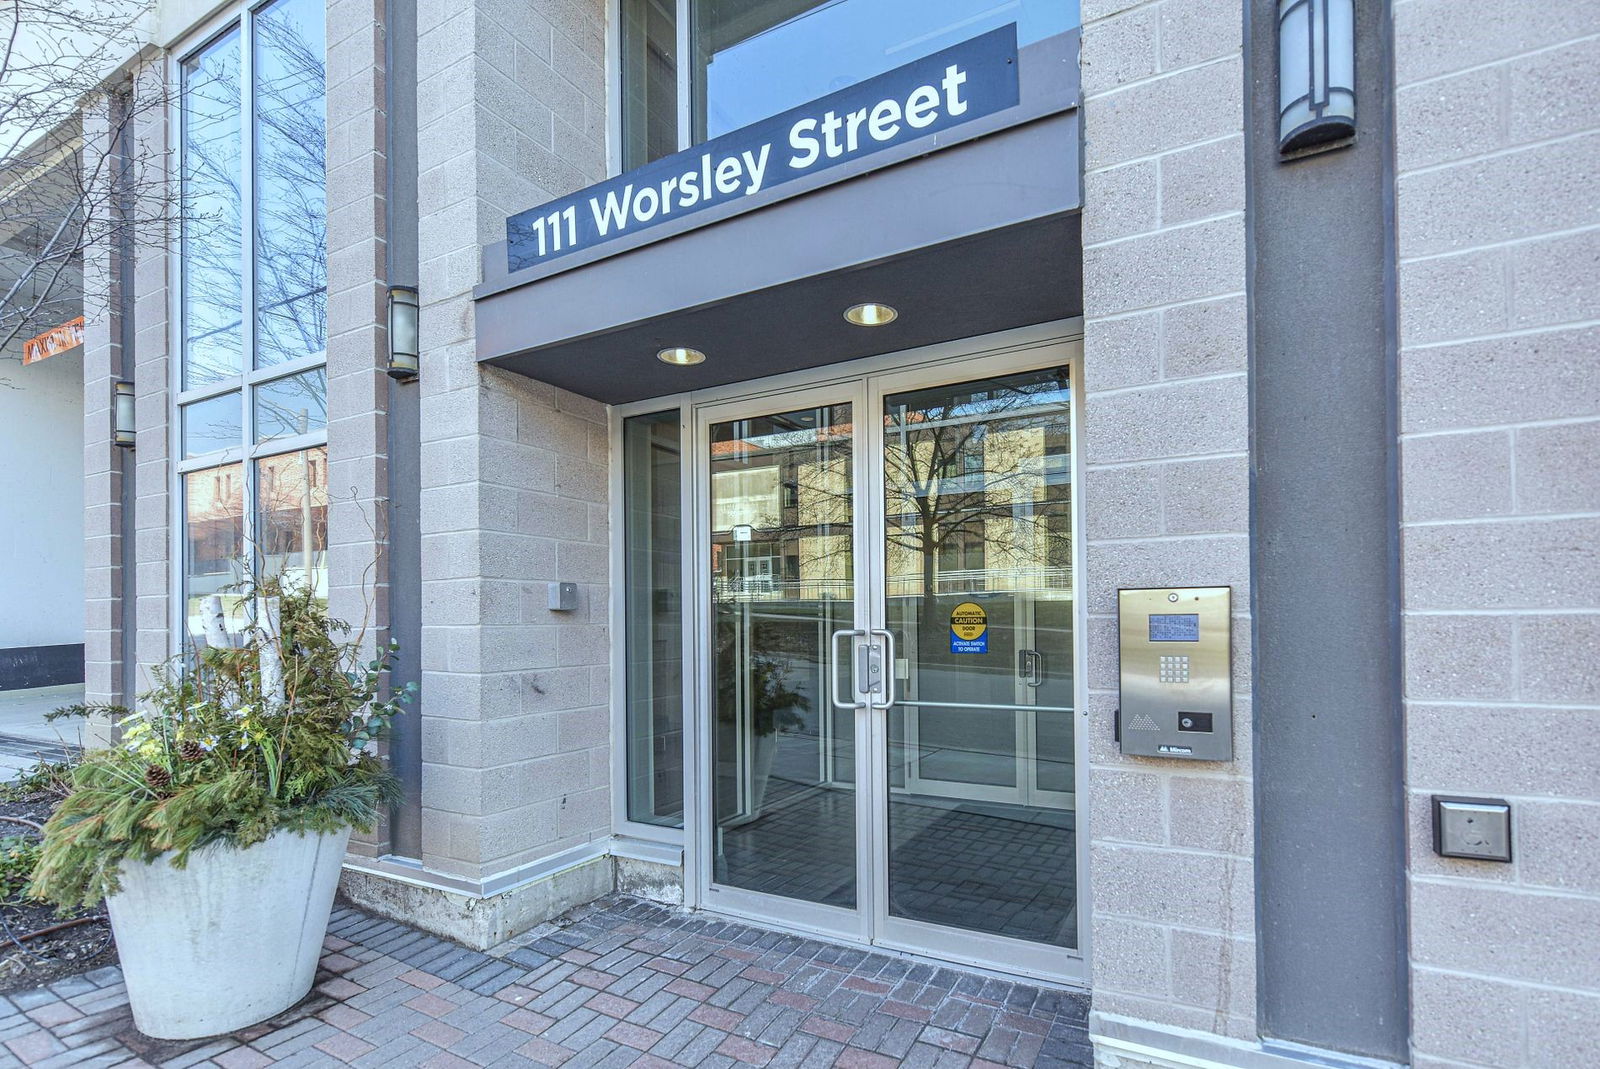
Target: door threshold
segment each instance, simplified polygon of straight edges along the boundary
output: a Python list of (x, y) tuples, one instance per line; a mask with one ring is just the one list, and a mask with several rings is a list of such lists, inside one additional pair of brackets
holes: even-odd
[(938, 957), (927, 953), (863, 940), (836, 932), (813, 929), (803, 925), (786, 924), (766, 916), (729, 909), (718, 909), (702, 905), (697, 907), (684, 907), (687, 912), (733, 921), (771, 932), (824, 942), (937, 968), (945, 968), (1012, 983), (1020, 983), (1042, 988), (1088, 994), (1091, 988), (1087, 980), (1059, 975), (1040, 975), (979, 964), (964, 960)]

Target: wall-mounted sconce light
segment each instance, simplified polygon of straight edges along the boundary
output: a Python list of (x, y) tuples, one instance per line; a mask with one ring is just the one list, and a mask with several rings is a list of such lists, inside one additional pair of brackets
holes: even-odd
[(114, 381), (113, 386), (113, 426), (112, 441), (114, 445), (125, 448), (132, 448), (136, 445), (134, 383), (130, 381)]
[(1293, 154), (1346, 142), (1355, 135), (1355, 105), (1354, 0), (1279, 0), (1279, 53), (1280, 153)]
[(391, 286), (388, 290), (387, 318), (390, 353), (387, 372), (390, 377), (400, 381), (410, 381), (418, 375), (420, 366), (419, 311), (419, 297), (417, 288), (406, 286)]

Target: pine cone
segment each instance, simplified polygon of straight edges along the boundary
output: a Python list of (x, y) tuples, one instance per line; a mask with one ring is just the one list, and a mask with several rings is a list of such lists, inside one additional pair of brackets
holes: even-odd
[(192, 740), (186, 740), (179, 746), (179, 754), (184, 761), (192, 763), (200, 761), (205, 755), (205, 751), (199, 742)]
[(172, 776), (170, 772), (160, 766), (153, 764), (147, 767), (145, 778), (147, 785), (152, 789), (158, 792), (163, 792), (171, 786)]

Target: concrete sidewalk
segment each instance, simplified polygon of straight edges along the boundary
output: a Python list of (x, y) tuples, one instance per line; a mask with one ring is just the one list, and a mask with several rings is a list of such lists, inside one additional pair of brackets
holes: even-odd
[(6, 691), (0, 691), (0, 782), (36, 765), (42, 755), (58, 760), (61, 746), (81, 746), (82, 720), (64, 719), (51, 722), (45, 719), (46, 714), (60, 707), (81, 702), (84, 696), (84, 685), (79, 684)]
[(645, 1066), (890, 1067), (1091, 1066), (1086, 994), (1037, 987), (767, 931), (615, 895), (484, 954), (351, 908), (337, 907), (313, 996), (274, 1020), (224, 1037), (179, 1044), (154, 1042), (134, 1031), (117, 969), (108, 969), (0, 1000), (0, 1066), (214, 1066), (237, 1069), (276, 1064), (302, 1066)]

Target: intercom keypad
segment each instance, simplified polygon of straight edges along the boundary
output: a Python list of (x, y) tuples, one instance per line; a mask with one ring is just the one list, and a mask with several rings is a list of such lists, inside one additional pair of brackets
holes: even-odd
[(1231, 590), (1227, 587), (1173, 587), (1119, 590), (1120, 697), (1117, 734), (1123, 754), (1195, 760), (1227, 761), (1232, 758), (1231, 691)]

